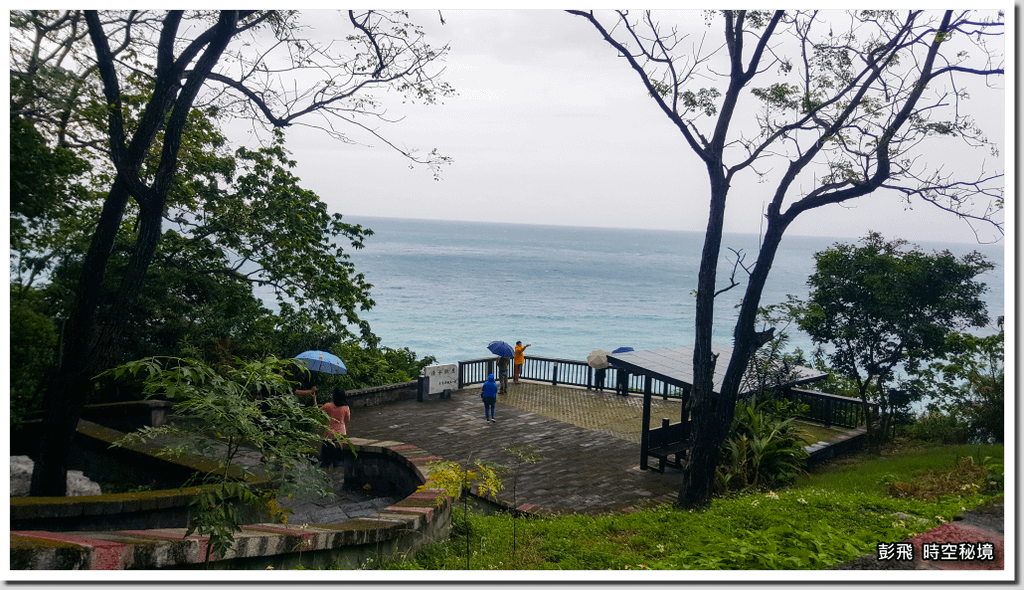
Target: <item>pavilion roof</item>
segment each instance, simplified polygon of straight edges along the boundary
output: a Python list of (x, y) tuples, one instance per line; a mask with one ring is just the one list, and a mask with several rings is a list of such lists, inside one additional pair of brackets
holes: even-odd
[[(617, 353), (609, 353), (607, 358), (612, 365), (623, 368), (634, 374), (650, 375), (654, 378), (685, 389), (692, 388), (694, 346), (680, 346), (678, 347)], [(716, 364), (713, 380), (713, 393), (719, 393), (732, 352), (732, 347), (712, 344), (712, 352), (719, 355), (719, 360)], [(795, 368), (801, 376), (783, 385), (788, 386), (801, 385), (826, 378), (828, 374), (805, 366), (799, 366)]]

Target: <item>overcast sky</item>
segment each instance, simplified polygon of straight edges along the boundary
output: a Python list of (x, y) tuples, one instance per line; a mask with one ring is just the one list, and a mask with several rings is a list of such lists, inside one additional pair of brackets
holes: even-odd
[[(317, 192), (333, 212), (353, 215), (704, 231), (707, 222), (708, 186), (706, 173), (679, 133), (643, 89), (638, 77), (585, 20), (557, 10), (445, 10), (443, 26), (436, 11), (413, 12), (426, 27), (432, 45), (451, 44), (444, 77), (459, 93), (438, 105), (419, 107), (395, 105), (390, 113), (405, 119), (380, 131), (399, 144), (426, 152), (434, 148), (453, 159), (437, 182), (425, 167), (414, 168), (379, 140), (357, 136), (364, 145), (345, 145), (312, 131), (292, 129), (288, 139), (304, 186)], [(856, 238), (870, 229), (912, 240), (974, 242), (975, 235), (963, 222), (921, 201), (910, 211), (892, 194), (862, 198), (846, 208), (834, 206), (802, 215), (789, 229), (788, 234)], [(772, 185), (745, 181), (733, 185), (725, 231), (757, 233)], [(996, 89), (976, 88), (969, 103), (990, 136), (1001, 136), (1008, 122), (1004, 119), (1006, 82)], [(718, 25), (708, 30), (699, 11), (681, 20), (697, 34), (721, 35)], [(311, 14), (320, 27), (338, 17), (326, 12)], [(1003, 162), (987, 157), (987, 170), (1003, 168)], [(986, 156), (979, 149), (974, 166)]]

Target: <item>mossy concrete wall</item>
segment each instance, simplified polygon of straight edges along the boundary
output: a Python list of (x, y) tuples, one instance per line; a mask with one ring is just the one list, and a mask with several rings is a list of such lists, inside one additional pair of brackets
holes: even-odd
[(268, 522), (246, 525), (236, 536), (236, 546), (224, 556), (212, 556), (209, 565), (206, 561), (207, 536), (185, 536), (186, 526), (141, 528), (127, 527), (117, 530), (48, 531), (29, 525), (20, 528), (13, 523), (42, 522), (49, 518), (95, 516), (107, 519), (119, 511), (146, 512), (175, 511), (187, 504), (193, 491), (157, 492), (74, 498), (12, 498), (11, 569), (186, 569), (204, 567), (232, 569), (314, 567), (357, 567), (370, 559), (380, 561), (412, 554), (420, 545), (446, 538), (451, 521), (452, 499), (442, 490), (428, 488), (416, 494), (415, 488), (428, 483), (428, 462), (439, 459), (413, 446), (394, 441), (378, 441), (355, 438), (351, 440), (360, 458), (349, 466), (355, 479), (383, 487), (393, 485), (400, 490), (413, 490), (405, 499), (371, 516), (333, 524), (291, 525)]
[[(427, 483), (428, 463), (439, 458), (402, 442), (352, 438), (358, 457), (346, 465), (346, 482), (359, 487), (368, 484), (382, 492), (406, 498), (374, 515), (339, 523), (301, 526), (248, 520), (231, 551), (206, 563), (207, 536), (185, 535), (190, 517), (189, 504), (200, 488), (176, 489), (62, 498), (11, 498), (10, 554), (12, 570), (210, 568), (219, 569), (318, 567), (356, 567), (370, 559), (377, 562), (413, 553), (420, 545), (446, 538), (451, 520), (452, 499), (440, 490), (429, 489), (419, 494), (415, 489)], [(78, 427), (76, 460), (94, 470), (123, 469), (138, 474), (146, 465), (178, 482), (211, 466), (201, 457), (165, 458), (157, 456), (159, 445), (151, 444), (129, 449), (110, 449), (109, 444), (123, 437), (123, 432), (82, 419)], [(350, 392), (350, 402), (360, 406), (376, 405), (415, 395), (416, 382)]]
[[(355, 390), (345, 391), (350, 406), (354, 408), (363, 407), (373, 407), (407, 399), (415, 398), (419, 381), (406, 382)], [(331, 400), (324, 397), (324, 402)]]
[[(141, 401), (88, 405), (84, 410), (68, 460), (68, 469), (79, 470), (106, 490), (119, 492), (144, 486), (153, 489), (176, 488), (186, 484), (191, 476), (207, 467), (203, 461), (196, 459), (171, 460), (157, 455), (158, 444), (128, 449), (109, 447), (113, 442), (123, 437), (123, 433), (134, 431), (144, 426), (159, 426), (164, 424), (172, 413), (174, 405), (164, 400), (145, 400)], [(347, 391), (350, 404), (354, 407), (372, 407), (416, 397), (417, 381)], [(25, 423), (11, 435), (11, 454), (34, 457), (38, 448), (39, 432), (42, 420), (34, 420)], [(122, 482), (134, 482), (132, 486), (123, 485)]]

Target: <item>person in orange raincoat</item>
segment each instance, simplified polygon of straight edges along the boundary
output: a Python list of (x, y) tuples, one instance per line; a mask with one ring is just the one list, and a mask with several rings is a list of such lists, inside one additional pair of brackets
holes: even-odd
[(519, 378), (521, 374), (524, 363), (525, 363), (524, 352), (527, 347), (531, 346), (531, 344), (523, 345), (521, 341), (517, 341), (514, 351), (514, 371), (513, 382), (517, 384), (519, 383)]

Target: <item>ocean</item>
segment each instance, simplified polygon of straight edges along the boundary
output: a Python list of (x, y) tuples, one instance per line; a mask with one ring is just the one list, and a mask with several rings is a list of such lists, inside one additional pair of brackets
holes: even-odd
[[(362, 250), (349, 251), (357, 271), (366, 275), (376, 307), (362, 314), (385, 347), (412, 349), (420, 359), (431, 354), (442, 364), (491, 356), (486, 347), (493, 340), (530, 343), (529, 355), (584, 361), (591, 350), (629, 346), (638, 350), (693, 345), (696, 280), (704, 234), (694, 232), (345, 216), (345, 221), (373, 229)], [(835, 238), (786, 236), (773, 265), (761, 304), (785, 302), (787, 294), (807, 298), (806, 278), (814, 271), (813, 254), (834, 244)], [(1003, 245), (917, 243), (926, 251), (947, 249), (958, 255), (977, 249), (997, 266), (980, 278), (990, 287), (985, 296), (990, 317), (995, 320), (1004, 310)], [(717, 298), (713, 340), (729, 346), (738, 305), (746, 284), (746, 274), (738, 270), (738, 286)], [(752, 265), (757, 253), (758, 235), (726, 234), (722, 247), (739, 250)], [(790, 348), (813, 349), (808, 336), (790, 327)], [(728, 285), (733, 261), (722, 259), (718, 275), (719, 288)]]

